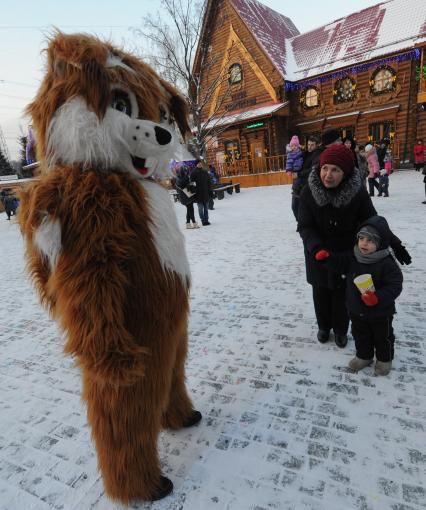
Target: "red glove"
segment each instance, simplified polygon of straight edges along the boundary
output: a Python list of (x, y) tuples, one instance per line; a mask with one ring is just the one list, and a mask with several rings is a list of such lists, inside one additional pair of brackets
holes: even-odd
[(315, 254), (315, 258), (317, 261), (321, 261), (327, 259), (330, 255), (330, 254), (327, 250), (321, 249)]
[(379, 301), (377, 296), (375, 292), (368, 291), (361, 295), (361, 298), (366, 305), (369, 306), (373, 306), (377, 305), (378, 301)]

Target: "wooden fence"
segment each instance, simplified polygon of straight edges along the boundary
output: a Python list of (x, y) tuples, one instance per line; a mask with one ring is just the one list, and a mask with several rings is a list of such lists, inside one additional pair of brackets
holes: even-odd
[(218, 175), (222, 177), (228, 177), (236, 175), (254, 175), (264, 173), (281, 171), (285, 170), (286, 155), (279, 155), (277, 156), (262, 157), (251, 159), (245, 159), (237, 160), (231, 163), (219, 163), (216, 168)]
[[(243, 159), (228, 163), (218, 163), (216, 169), (219, 176), (224, 177), (229, 177), (239, 175), (254, 175), (271, 172), (284, 171), (286, 163), (286, 155), (278, 155), (276, 156), (260, 157), (252, 159)], [(400, 160), (400, 146), (399, 142), (394, 142), (391, 146), (393, 161), (393, 168), (399, 168)]]

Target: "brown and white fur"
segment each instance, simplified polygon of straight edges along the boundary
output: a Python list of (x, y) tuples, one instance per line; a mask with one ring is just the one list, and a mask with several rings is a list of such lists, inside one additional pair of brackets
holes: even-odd
[(183, 240), (167, 190), (150, 177), (162, 177), (175, 149), (177, 137), (173, 127), (175, 121), (184, 136), (188, 130), (185, 104), (174, 88), (159, 78), (153, 70), (139, 59), (91, 36), (56, 33), (48, 47), (47, 71), (37, 96), (28, 108), (38, 140), (37, 154), (41, 164), (41, 176), (21, 196), (19, 221), (26, 244), (28, 267), (42, 302), (59, 322), (66, 333), (65, 352), (75, 356), (83, 376), (83, 393), (107, 495), (124, 503), (137, 499), (150, 499), (158, 488), (161, 474), (157, 450), (157, 437), (162, 427), (181, 428), (194, 411), (185, 387), (184, 365), (187, 352), (187, 326), (190, 273)]

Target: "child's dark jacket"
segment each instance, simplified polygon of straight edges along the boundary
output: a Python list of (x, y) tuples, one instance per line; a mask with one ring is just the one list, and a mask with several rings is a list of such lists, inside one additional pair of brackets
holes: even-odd
[[(337, 254), (333, 254), (327, 264), (329, 269), (346, 275), (347, 280), (346, 293), (346, 303), (348, 311), (352, 314), (366, 320), (371, 320), (378, 319), (390, 316), (395, 313), (395, 300), (400, 294), (402, 290), (403, 275), (398, 265), (394, 259), (390, 254), (379, 261), (371, 264), (363, 263), (358, 262), (353, 251)], [(361, 293), (353, 282), (354, 278), (362, 274), (371, 274), (375, 288), (375, 292), (378, 298), (378, 304), (374, 306), (369, 306), (365, 305), (361, 298)], [(391, 232), (384, 218), (377, 216), (373, 216), (363, 223), (363, 225), (372, 225), (379, 233), (382, 240), (378, 250), (388, 249)]]

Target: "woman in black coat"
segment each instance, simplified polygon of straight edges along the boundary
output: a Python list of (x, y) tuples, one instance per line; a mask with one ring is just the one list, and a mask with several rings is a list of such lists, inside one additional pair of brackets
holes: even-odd
[[(315, 260), (316, 253), (322, 249), (338, 253), (353, 248), (358, 226), (366, 220), (377, 213), (366, 190), (362, 185), (360, 174), (354, 163), (353, 152), (343, 145), (332, 145), (321, 153), (319, 167), (312, 170), (300, 198), (298, 224), (298, 229), (304, 244), (307, 280), (312, 285), (314, 306), (318, 327), (317, 338), (322, 344), (329, 339), (330, 330), (333, 329), (336, 344), (340, 347), (345, 347), (347, 343), (347, 334), (349, 319), (345, 304), (345, 279), (338, 274), (327, 271), (323, 264)], [(391, 246), (399, 263), (406, 264), (411, 263), (411, 258), (399, 239), (392, 234)]]
[(197, 204), (200, 218), (203, 226), (210, 225), (209, 219), (208, 208), (209, 199), (212, 197), (212, 189), (210, 176), (207, 170), (203, 167), (203, 163), (199, 161), (195, 169), (191, 173), (190, 178), (191, 182), (195, 182), (196, 188), (195, 201)]
[(194, 211), (195, 193), (195, 189), (193, 189), (190, 183), (189, 170), (187, 166), (182, 166), (177, 173), (176, 179), (175, 188), (177, 192), (179, 200), (182, 205), (186, 206), (187, 211), (186, 218), (186, 229), (199, 228), (199, 226), (195, 219)]

